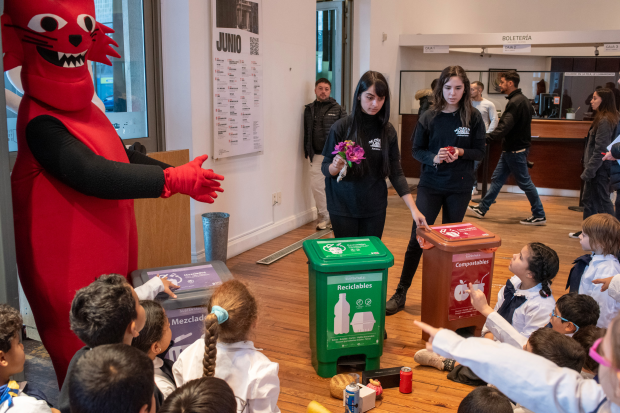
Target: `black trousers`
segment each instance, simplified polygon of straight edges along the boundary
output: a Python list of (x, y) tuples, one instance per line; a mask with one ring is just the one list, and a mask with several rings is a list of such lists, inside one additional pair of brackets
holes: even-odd
[(386, 216), (386, 210), (383, 213), (369, 218), (354, 218), (336, 215), (330, 213), (330, 218), (335, 238), (347, 238), (363, 236), (374, 236), (381, 238), (383, 233)]
[(603, 163), (592, 180), (584, 182), (584, 189), (582, 199), (584, 209), (583, 214), (583, 218), (584, 220), (590, 216), (600, 213), (608, 213), (614, 216), (614, 205), (611, 203), (609, 190), (610, 180), (609, 166)]
[[(467, 188), (468, 192), (458, 193), (448, 193), (443, 190), (425, 187), (418, 187), (416, 202), (417, 207), (425, 217), (429, 225), (433, 225), (441, 209), (442, 213), (442, 222), (445, 224), (449, 223), (462, 222), (471, 198), (471, 188)], [(411, 236), (405, 255), (404, 263), (399, 284), (408, 289), (411, 285), (412, 280), (419, 264), (423, 251), (416, 239), (416, 224), (414, 221)]]

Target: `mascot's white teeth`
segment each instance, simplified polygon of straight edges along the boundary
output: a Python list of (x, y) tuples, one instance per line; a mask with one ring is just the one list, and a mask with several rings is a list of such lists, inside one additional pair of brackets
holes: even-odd
[(85, 55), (87, 51), (76, 54), (72, 54), (68, 53), (58, 52), (58, 61), (63, 62), (63, 67), (68, 68), (80, 67), (84, 65), (85, 61)]
[(39, 54), (46, 60), (54, 65), (66, 68), (75, 68), (84, 66), (86, 59), (87, 50), (83, 52), (75, 54), (70, 53), (58, 52), (40, 47), (37, 47)]

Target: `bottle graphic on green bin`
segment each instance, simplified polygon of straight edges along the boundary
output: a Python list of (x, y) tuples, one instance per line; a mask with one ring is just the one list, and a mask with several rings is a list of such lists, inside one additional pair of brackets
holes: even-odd
[(338, 335), (343, 334), (349, 334), (349, 320), (350, 306), (346, 299), (346, 293), (340, 293), (339, 296), (339, 300), (335, 306), (334, 313), (334, 334)]

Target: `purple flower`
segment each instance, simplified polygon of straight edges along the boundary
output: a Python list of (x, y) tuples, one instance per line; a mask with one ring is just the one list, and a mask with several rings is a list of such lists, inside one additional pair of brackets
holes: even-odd
[(334, 154), (343, 153), (348, 150), (348, 148), (355, 146), (357, 145), (354, 142), (350, 140), (345, 140), (347, 141), (340, 142), (336, 145), (334, 149), (336, 149), (331, 153)]
[(363, 159), (365, 159), (364, 156), (365, 153), (363, 148), (357, 145), (352, 147), (347, 148), (346, 153), (346, 157), (348, 161), (358, 164), (360, 164)]
[(338, 154), (339, 152), (343, 152), (345, 151), (347, 146), (347, 142), (345, 141), (341, 142), (340, 142), (335, 146), (334, 150), (335, 149), (332, 153), (333, 154)]

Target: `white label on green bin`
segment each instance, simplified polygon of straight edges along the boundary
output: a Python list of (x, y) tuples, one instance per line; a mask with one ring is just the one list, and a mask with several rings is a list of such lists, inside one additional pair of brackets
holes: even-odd
[(363, 239), (349, 239), (345, 241), (338, 242), (330, 241), (318, 241), (317, 244), (326, 258), (346, 258), (356, 256), (375, 256), (380, 254), (372, 242), (367, 238)]
[(381, 318), (382, 283), (383, 273), (366, 273), (362, 274), (350, 274), (338, 276), (327, 277), (327, 350), (355, 347), (378, 344), (381, 332), (380, 322)]

